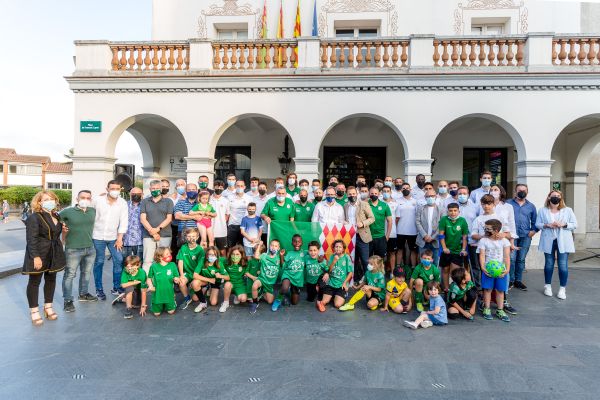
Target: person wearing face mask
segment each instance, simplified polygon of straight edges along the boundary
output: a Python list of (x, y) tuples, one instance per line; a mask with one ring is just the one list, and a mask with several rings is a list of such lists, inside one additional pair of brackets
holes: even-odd
[(198, 204), (199, 191), (195, 183), (190, 183), (185, 186), (186, 194), (185, 198), (180, 200), (176, 203), (173, 211), (175, 220), (177, 224), (177, 236), (176, 240), (178, 250), (186, 241), (184, 231), (188, 228), (195, 228), (198, 221), (202, 219), (202, 217), (197, 215), (190, 215), (190, 211)]
[(177, 179), (176, 182), (176, 191), (168, 197), (173, 201), (174, 206), (180, 199), (185, 199), (186, 195), (186, 181), (183, 179)]
[(471, 192), (470, 198), (471, 202), (475, 204), (479, 204), (481, 197), (486, 194), (489, 194), (491, 188), (492, 180), (492, 173), (489, 171), (483, 171), (480, 178), (481, 183), (481, 187), (476, 189)]
[(204, 175), (200, 175), (198, 179), (198, 186), (197, 186), (199, 191), (208, 191), (211, 196), (214, 194), (214, 190), (209, 188), (209, 180), (208, 176)]
[[(169, 198), (174, 202), (172, 197), (169, 195), (171, 182), (167, 179), (162, 179), (160, 180), (161, 184), (161, 193), (164, 198)], [(177, 195), (175, 192), (175, 196)]]
[[(283, 188), (285, 189), (285, 179), (281, 177), (277, 177), (275, 180), (275, 187), (274, 191), (269, 194), (269, 199), (276, 198), (278, 189)], [(292, 200), (293, 200), (293, 196), (292, 196), (287, 193), (287, 188), (286, 190), (286, 197)]]
[(357, 190), (360, 190), (360, 188), (368, 186), (366, 184), (366, 178), (362, 175), (358, 175), (356, 179), (356, 186)]
[(329, 186), (331, 186), (335, 188), (338, 185), (339, 181), (338, 177), (334, 175), (335, 176), (331, 176), (329, 180)]
[[(408, 265), (412, 267), (417, 266), (417, 251), (416, 240), (417, 236), (416, 221), (417, 201), (413, 198), (410, 184), (406, 181), (402, 186), (402, 198), (398, 200), (396, 209), (395, 218), (397, 238), (397, 260), (400, 265)], [(405, 258), (405, 250), (409, 251)]]
[(307, 194), (307, 201), (311, 202), (311, 204), (314, 198), (314, 194), (311, 188), (310, 188), (308, 180), (304, 179), (301, 179), (299, 183), (299, 188), (298, 193), (294, 195), (292, 200), (296, 203), (300, 200), (300, 191), (302, 190), (306, 190)]
[(538, 247), (539, 251), (544, 253), (545, 260), (544, 273), (545, 282), (544, 289), (544, 295), (551, 297), (553, 295), (551, 285), (555, 262), (558, 264), (559, 282), (560, 285), (557, 297), (562, 300), (566, 300), (566, 289), (568, 278), (568, 255), (575, 252), (573, 233), (577, 228), (577, 221), (573, 210), (565, 205), (562, 192), (553, 189), (548, 195), (544, 206), (537, 211), (536, 226), (541, 232), (540, 242)]
[(78, 193), (76, 205), (62, 210), (59, 214), (61, 220), (65, 228), (63, 230), (63, 241), (65, 241), (65, 251), (66, 263), (65, 272), (63, 276), (62, 287), (64, 303), (64, 312), (71, 312), (76, 311), (73, 302), (72, 285), (78, 270), (80, 270), (78, 295), (78, 300), (82, 302), (91, 301), (97, 301), (98, 298), (90, 294), (88, 289), (95, 257), (95, 250), (93, 245), (92, 236), (93, 227), (95, 219), (95, 210), (91, 205), (92, 196), (90, 190), (83, 190)]
[[(386, 276), (392, 277), (392, 272), (396, 265), (396, 256), (398, 248), (397, 245), (397, 236), (395, 218), (398, 203), (393, 198), (393, 189), (388, 186), (384, 186), (382, 193), (382, 200), (387, 204), (390, 209), (391, 215), (391, 228), (389, 237), (387, 241), (387, 258), (385, 261), (385, 272)], [(386, 232), (388, 224), (386, 220)]]
[(286, 191), (288, 195), (292, 196), (292, 198), (299, 193), (300, 188), (298, 186), (298, 181), (297, 176), (293, 171), (286, 176)]
[(181, 293), (184, 297), (183, 301), (179, 308), (183, 310), (187, 308), (192, 301), (198, 301), (199, 299), (195, 294), (193, 299), (189, 292), (189, 286), (193, 280), (194, 270), (204, 261), (205, 253), (204, 248), (197, 243), (200, 236), (198, 228), (194, 227), (184, 228), (183, 235), (185, 241), (180, 248), (176, 258), (177, 260), (177, 266), (180, 278), (179, 286)]
[(251, 177), (250, 180), (250, 187), (246, 194), (251, 200), (252, 201), (256, 200), (254, 199), (259, 196), (258, 189), (260, 181), (258, 177)]
[[(371, 232), (369, 226), (375, 222), (375, 218), (372, 210), (369, 204), (365, 201), (358, 197), (356, 188), (352, 186), (347, 187), (348, 202), (343, 206), (344, 212), (345, 223), (354, 225), (357, 231), (356, 240), (354, 270), (354, 279), (358, 282), (364, 275), (365, 269), (368, 264), (369, 254), (369, 245), (372, 240)], [(366, 186), (362, 186), (361, 190), (364, 189), (368, 196), (368, 190)]]
[[(269, 196), (267, 193), (267, 184), (263, 181), (259, 181), (258, 188), (257, 196), (251, 199), (256, 205), (256, 215), (260, 216), (266, 204), (269, 200)], [(263, 229), (261, 239), (265, 244), (267, 242), (268, 230), (268, 226), (265, 224), (263, 224)]]
[(214, 192), (211, 196), (209, 202), (213, 207), (216, 213), (216, 216), (212, 222), (215, 239), (215, 246), (219, 249), (221, 256), (225, 257), (227, 246), (227, 221), (229, 217), (229, 200), (223, 195), (225, 184), (222, 180), (214, 180)]
[(326, 196), (325, 200), (317, 204), (312, 215), (312, 222), (342, 224), (344, 223), (344, 209), (340, 204), (336, 202), (336, 191), (334, 187), (330, 186), (326, 190)]
[(301, 189), (299, 192), (299, 198), (295, 205), (295, 221), (300, 222), (311, 222), (313, 213), (314, 212), (315, 204), (309, 201), (308, 196), (308, 191), (305, 189)]
[(243, 237), (243, 247), (247, 258), (253, 257), (255, 246), (261, 242), (263, 227), (263, 222), (259, 215), (256, 214), (256, 205), (254, 202), (250, 202), (247, 207), (247, 215), (243, 217), (241, 224), (240, 231)]
[[(510, 236), (506, 238), (511, 242), (511, 250), (514, 250), (514, 242), (518, 237), (516, 233), (516, 227), (514, 213), (514, 208), (510, 205), (506, 203), (506, 191), (500, 184), (493, 184), (490, 188), (490, 193), (494, 199), (494, 211), (497, 216), (499, 216), (506, 226), (506, 228), (510, 234)], [(480, 207), (480, 215), (483, 211)]]
[(380, 195), (382, 190), (385, 185), (384, 186), (384, 181), (380, 179), (375, 179), (374, 182), (374, 187), (376, 187), (379, 191)]
[(311, 185), (311, 187), (309, 193), (309, 200), (314, 200), (314, 195), (317, 190), (321, 190), (322, 192), (321, 181), (318, 179), (313, 179)]
[(416, 187), (413, 187), (411, 191), (411, 196), (419, 203), (424, 200), (425, 196), (425, 190), (424, 186), (426, 182), (426, 177), (422, 174), (418, 174), (415, 179), (416, 179)]
[[(176, 179), (176, 191), (172, 194), (167, 197), (172, 200), (174, 206), (181, 200), (186, 200), (186, 181), (183, 179)], [(178, 227), (179, 223), (175, 218), (172, 218), (171, 225), (172, 234), (171, 237), (171, 246), (170, 246), (172, 254), (177, 254), (182, 242), (179, 241), (179, 231)]]
[(383, 259), (385, 259), (387, 254), (387, 245), (392, 229), (392, 214), (390, 208), (387, 203), (379, 200), (380, 192), (376, 187), (372, 187), (369, 192), (369, 200), (368, 202), (372, 210), (375, 220), (369, 227), (371, 232), (372, 239), (369, 250), (370, 256), (377, 255)]
[[(103, 290), (103, 284), (102, 279), (106, 248), (110, 253), (113, 266), (113, 288), (110, 292), (116, 297), (122, 290), (120, 280), (121, 276), (123, 259), (122, 251), (124, 234), (128, 231), (128, 206), (126, 201), (120, 197), (121, 191), (121, 185), (115, 180), (110, 180), (107, 185), (107, 195), (97, 197), (94, 206), (96, 214), (92, 236), (92, 238), (96, 253), (93, 271), (96, 290), (96, 296), (101, 300), (106, 300), (106, 296)], [(160, 181), (156, 181), (156, 188), (158, 191), (158, 196), (162, 198), (161, 187)], [(172, 205), (171, 200), (164, 200)]]
[(171, 247), (172, 232), (170, 228), (174, 208), (171, 200), (162, 197), (160, 187), (160, 181), (154, 180), (149, 183), (151, 196), (142, 200), (140, 208), (140, 219), (141, 223), (144, 228), (143, 235), (143, 269), (147, 274), (154, 259), (154, 254), (157, 248), (162, 247)]
[(394, 186), (392, 190), (392, 199), (397, 202), (397, 201), (403, 197), (402, 190), (402, 186), (404, 182), (402, 178), (397, 177), (394, 181)]
[(342, 183), (338, 183), (335, 188), (336, 188), (336, 202), (343, 207), (348, 201), (346, 193), (346, 188), (344, 184)]
[(455, 181), (452, 181), (448, 183), (448, 194), (449, 194), (446, 198), (442, 206), (442, 213), (443, 215), (447, 215), (447, 208), (449, 204), (454, 203), (458, 204), (458, 194), (459, 182)]
[(229, 208), (228, 212), (229, 216), (227, 230), (227, 244), (229, 248), (242, 243), (243, 236), (241, 234), (240, 228), (242, 219), (247, 213), (247, 208), (251, 200), (245, 193), (245, 182), (242, 180), (238, 180), (235, 185), (236, 194), (229, 197)]
[(393, 178), (390, 176), (386, 176), (384, 180), (384, 187), (389, 187), (390, 189), (393, 188), (394, 184), (393, 183)]
[(312, 202), (316, 205), (315, 206), (319, 203), (323, 201), (324, 197), (324, 191), (320, 188), (318, 188), (313, 191), (313, 193), (314, 197)]
[(33, 212), (26, 222), (26, 246), (22, 274), (29, 276), (26, 292), (32, 324), (38, 326), (43, 323), (38, 305), (39, 297), (39, 289), (43, 276), (44, 280), (44, 308), (43, 312), (47, 320), (56, 320), (58, 316), (54, 311), (52, 306), (56, 282), (56, 273), (65, 269), (66, 261), (61, 240), (61, 234), (63, 230), (63, 226), (56, 211), (59, 206), (58, 197), (51, 191), (41, 191), (34, 196), (31, 202)]
[(124, 234), (123, 239), (122, 255), (124, 259), (129, 256), (136, 256), (142, 259), (143, 255), (143, 236), (142, 232), (143, 228), (140, 219), (140, 205), (142, 200), (143, 190), (137, 187), (133, 187), (130, 191), (130, 199), (128, 203), (128, 225), (127, 232)]
[(152, 263), (147, 276), (148, 291), (152, 293), (151, 312), (158, 317), (164, 310), (169, 314), (174, 314), (177, 307), (175, 300), (174, 284), (180, 285), (179, 272), (176, 263), (172, 262), (173, 258), (169, 248), (160, 246), (153, 253)]
[(235, 174), (228, 174), (226, 178), (226, 185), (227, 185), (225, 189), (222, 193), (223, 196), (229, 200), (236, 195), (236, 190), (235, 186), (237, 181)]
[(279, 187), (276, 191), (276, 196), (267, 201), (260, 215), (266, 225), (270, 224), (273, 221), (295, 221), (295, 206), (291, 199), (288, 198), (284, 187)]
[(539, 229), (535, 225), (537, 217), (537, 211), (534, 205), (526, 199), (528, 192), (528, 186), (525, 184), (517, 184), (515, 188), (515, 197), (506, 202), (513, 207), (515, 219), (517, 239), (514, 244), (515, 249), (511, 253), (510, 285), (521, 290), (527, 290), (527, 286), (523, 282), (522, 276), (525, 268), (525, 260), (530, 247), (532, 238)]
[(433, 252), (433, 262), (437, 267), (439, 264), (439, 255), (438, 226), (440, 218), (440, 212), (435, 202), (436, 198), (435, 191), (429, 190), (425, 195), (425, 205), (418, 207), (416, 218), (417, 236), (416, 243), (419, 248), (419, 254), (422, 254), (427, 249)]
[(446, 202), (451, 196), (449, 195), (448, 188), (448, 182), (445, 180), (441, 180), (438, 182), (438, 186), (437, 191), (438, 195), (436, 199), (436, 204), (440, 210), (447, 207), (444, 206)]

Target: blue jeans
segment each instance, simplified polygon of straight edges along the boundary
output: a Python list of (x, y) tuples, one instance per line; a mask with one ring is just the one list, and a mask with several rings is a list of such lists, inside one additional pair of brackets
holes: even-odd
[(419, 256), (420, 258), (422, 254), (425, 249), (428, 249), (432, 251), (433, 255), (433, 262), (439, 269), (439, 259), (440, 255), (439, 252), (439, 248), (434, 247), (433, 242), (429, 243), (425, 243), (423, 247), (419, 247)]
[(80, 269), (79, 288), (79, 295), (84, 295), (88, 293), (89, 282), (96, 253), (94, 247), (86, 247), (88, 248), (74, 249), (65, 248), (66, 266), (64, 272), (62, 285), (63, 297), (65, 301), (73, 301), (72, 289), (73, 281), (77, 273), (77, 270)]
[(531, 239), (527, 234), (525, 237), (521, 237), (515, 240), (514, 246), (520, 248), (511, 252), (511, 266), (509, 274), (510, 274), (510, 282), (519, 281), (517, 282), (522, 282), (522, 275), (525, 268), (525, 260), (531, 245)]
[(360, 237), (357, 233), (356, 239), (355, 260), (354, 281), (358, 282), (364, 275), (364, 271), (365, 271), (368, 264), (369, 254), (369, 243), (365, 243)]
[(141, 261), (143, 258), (143, 245), (139, 244), (141, 245), (127, 246), (123, 246), (122, 250), (122, 254), (123, 258), (124, 259), (129, 256), (136, 256), (140, 257)]
[(120, 282), (121, 278), (123, 257), (122, 253), (116, 249), (115, 244), (116, 240), (99, 240), (93, 239), (93, 241), (96, 253), (94, 264), (94, 279), (97, 292), (98, 291), (103, 291), (102, 276), (103, 278), (103, 268), (105, 260), (105, 251), (107, 246), (112, 259), (113, 269), (113, 289), (119, 290), (121, 284)]
[(554, 268), (555, 261), (557, 261), (558, 267), (560, 287), (566, 287), (568, 278), (568, 253), (559, 253), (558, 247), (557, 240), (554, 240), (552, 246), (551, 253), (544, 253), (545, 259), (544, 273), (545, 279), (545, 284), (551, 284)]

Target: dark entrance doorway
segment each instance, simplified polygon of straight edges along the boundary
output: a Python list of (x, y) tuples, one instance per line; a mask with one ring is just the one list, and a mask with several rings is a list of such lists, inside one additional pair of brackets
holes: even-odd
[(249, 185), (251, 169), (251, 146), (216, 146), (215, 159), (217, 160), (215, 164), (215, 178), (226, 182), (226, 176), (231, 173), (235, 174), (237, 178), (245, 181), (246, 185)]
[(506, 190), (510, 190), (507, 187), (507, 148), (463, 148), (463, 184), (468, 186), (471, 191), (481, 186), (480, 180), (480, 176), (483, 171), (487, 170), (492, 173), (492, 183), (501, 184)]
[(334, 175), (338, 176), (339, 181), (349, 185), (355, 185), (357, 175), (364, 175), (369, 185), (376, 179), (384, 179), (386, 174), (386, 147), (341, 147), (325, 146), (323, 150), (324, 157), (323, 170), (323, 176), (324, 182), (327, 182), (330, 176)]

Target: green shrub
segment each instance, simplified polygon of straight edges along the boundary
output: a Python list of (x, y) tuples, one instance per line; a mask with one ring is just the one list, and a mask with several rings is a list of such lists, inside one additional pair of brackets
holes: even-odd
[(61, 208), (67, 207), (71, 205), (72, 199), (72, 191), (70, 190), (61, 190), (58, 189), (54, 190), (50, 190), (58, 197)]
[(30, 202), (35, 194), (41, 189), (33, 187), (27, 186), (14, 186), (4, 189), (0, 190), (0, 200), (7, 200), (10, 205), (15, 206), (21, 206), (25, 201)]

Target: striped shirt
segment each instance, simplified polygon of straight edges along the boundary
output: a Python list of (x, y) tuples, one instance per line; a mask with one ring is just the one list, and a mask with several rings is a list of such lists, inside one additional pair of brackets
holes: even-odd
[[(188, 215), (190, 211), (197, 203), (197, 201), (191, 202), (186, 199), (182, 200), (179, 200), (176, 204), (174, 208), (174, 218), (177, 213), (180, 212), (185, 215)], [(177, 220), (178, 224), (178, 232), (182, 232), (184, 229), (196, 227), (197, 223), (196, 220)]]

